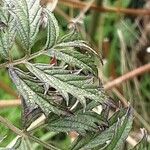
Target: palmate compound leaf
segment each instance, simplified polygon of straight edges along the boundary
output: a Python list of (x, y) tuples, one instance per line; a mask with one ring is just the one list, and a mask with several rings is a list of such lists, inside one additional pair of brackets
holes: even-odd
[(94, 60), (91, 55), (87, 55), (83, 54), (78, 51), (77, 51), (72, 48), (65, 48), (59, 49), (55, 48), (53, 49), (49, 49), (49, 50), (45, 52), (45, 54), (51, 57), (54, 57), (55, 56), (57, 60), (60, 60), (70, 65), (75, 66), (79, 68), (81, 68), (85, 71), (88, 71), (92, 73), (96, 74), (97, 71), (96, 66), (94, 63)]
[[(73, 41), (66, 41), (59, 43), (58, 43), (52, 48), (47, 50), (44, 54), (52, 57), (56, 56), (56, 59), (60, 60), (70, 65), (77, 66), (79, 68), (83, 69), (84, 71), (88, 71), (92, 73), (97, 74), (96, 64), (95, 66), (94, 61), (100, 61), (101, 59), (98, 55), (85, 41), (79, 40), (75, 40)], [(88, 54), (84, 54), (74, 49), (76, 48), (80, 48), (81, 50), (85, 50), (90, 53)]]
[(11, 7), (10, 10), (11, 14), (14, 16), (17, 22), (17, 25), (16, 25), (19, 37), (20, 37), (20, 42), (21, 40), (22, 45), (27, 52), (30, 53), (30, 51), (35, 41), (36, 36), (39, 30), (40, 22), (41, 12), (42, 8), (40, 6), (40, 0), (5, 0), (6, 2), (8, 1), (8, 5), (11, 1), (11, 6), (13, 6), (13, 10)]
[(4, 10), (3, 6), (1, 9), (0, 7), (0, 54), (3, 58), (8, 59), (9, 57), (10, 51), (13, 45), (15, 39), (16, 31), (16, 22), (14, 18), (10, 15), (6, 7)]
[(68, 110), (62, 108), (61, 106), (54, 102), (54, 98), (50, 95), (44, 95), (44, 91), (42, 87), (38, 82), (30, 80), (29, 78), (26, 80), (22, 78), (21, 77), (20, 75), (15, 72), (17, 71), (13, 69), (15, 68), (9, 68), (9, 73), (20, 94), (23, 98), (26, 104), (26, 108), (27, 107), (31, 109), (29, 112), (29, 113), (33, 111), (35, 109), (39, 107), (41, 107), (40, 108), (46, 116), (50, 114), (52, 112), (58, 115), (69, 115), (70, 113), (69, 114)]
[[(100, 133), (96, 133), (92, 134), (90, 133), (85, 136), (87, 137), (81, 136), (79, 136), (77, 140), (74, 143), (70, 149), (73, 150), (104, 150), (108, 147), (105, 146), (112, 144), (111, 140), (114, 142), (113, 140), (115, 140), (115, 144), (117, 145), (121, 146), (119, 145), (123, 144), (123, 143), (127, 136), (125, 135), (128, 134), (131, 127), (132, 122), (133, 118), (132, 114), (131, 114), (130, 110), (125, 111), (125, 109), (122, 109), (118, 111), (109, 119), (111, 122), (108, 121), (108, 128), (107, 128), (103, 131)], [(113, 136), (117, 134), (118, 135), (120, 135), (120, 139), (117, 142), (117, 144), (116, 143), (117, 138)], [(120, 120), (118, 122), (118, 116)], [(120, 132), (120, 131), (124, 131), (125, 132)], [(112, 149), (110, 150), (113, 150), (113, 146)], [(119, 127), (118, 125), (119, 122)], [(123, 137), (125, 138), (122, 138)]]
[(70, 71), (68, 70), (60, 69), (56, 69), (52, 67), (50, 69), (49, 65), (46, 65), (45, 64), (45, 68), (47, 67), (49, 69), (44, 69), (45, 70), (40, 69), (44, 66), (42, 64), (34, 65), (30, 63), (26, 63), (26, 66), (30, 72), (34, 74), (39, 80), (48, 85), (54, 88), (60, 92), (68, 104), (69, 102), (69, 94), (70, 94), (74, 97), (83, 105), (85, 111), (86, 105), (86, 99), (94, 100), (95, 101), (100, 104), (103, 103), (107, 102), (109, 98), (108, 97), (102, 88), (98, 87), (99, 86), (94, 85), (92, 77), (70, 73)]

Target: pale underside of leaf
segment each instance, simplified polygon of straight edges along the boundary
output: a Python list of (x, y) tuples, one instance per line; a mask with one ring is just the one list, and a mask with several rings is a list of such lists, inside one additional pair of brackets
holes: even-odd
[(131, 149), (129, 150), (149, 150), (150, 148), (150, 142), (148, 140), (148, 135), (146, 130), (145, 129), (141, 129), (143, 136), (141, 140), (140, 140), (138, 144), (137, 144)]

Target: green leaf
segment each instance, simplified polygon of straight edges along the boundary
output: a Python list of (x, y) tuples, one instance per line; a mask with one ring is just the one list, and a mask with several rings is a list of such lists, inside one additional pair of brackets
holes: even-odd
[(120, 150), (121, 147), (125, 141), (131, 129), (133, 121), (133, 116), (131, 110), (130, 106), (123, 120), (119, 119), (116, 127), (116, 130), (113, 137), (110, 142), (107, 146), (102, 149), (104, 150)]
[(86, 50), (93, 53), (94, 54), (98, 56), (98, 55), (85, 41), (81, 40), (73, 40), (75, 41), (64, 42), (56, 44), (54, 48), (56, 49), (59, 48), (65, 48), (70, 47), (79, 48), (85, 50)]
[(17, 25), (16, 25), (19, 36), (21, 40), (21, 42), (25, 50), (29, 53), (35, 41), (36, 36), (39, 30), (40, 22), (41, 13), (40, 0), (15, 0), (11, 2), (14, 6), (14, 9), (12, 11), (12, 15), (13, 13), (15, 17), (17, 22)]
[[(111, 117), (108, 122), (108, 126), (106, 126), (107, 128), (103, 131), (100, 133), (93, 133), (95, 134), (87, 133), (85, 138), (84, 136), (79, 136), (79, 139), (76, 139), (78, 140), (74, 142), (71, 148), (71, 150), (84, 150), (89, 149), (87, 150), (95, 149), (93, 150), (97, 149), (99, 150), (99, 149), (107, 145), (107, 142), (113, 139), (114, 131), (115, 133), (116, 126), (118, 123), (118, 118), (116, 117), (119, 117), (121, 121), (125, 121), (124, 119), (127, 114), (125, 113), (128, 111), (123, 111), (123, 112), (122, 114), (122, 109), (114, 113)], [(114, 120), (112, 121), (110, 123), (110, 120)]]
[(53, 57), (55, 56), (56, 58), (57, 59), (62, 61), (70, 65), (77, 66), (79, 68), (83, 69), (84, 71), (88, 71), (92, 73), (93, 73), (97, 72), (96, 65), (95, 66), (94, 61), (92, 57), (90, 56), (92, 55), (86, 55), (79, 52), (71, 48), (65, 48), (63, 49), (51, 49), (45, 52), (46, 55)]
[(56, 119), (52, 121), (49, 121), (48, 125), (48, 129), (51, 131), (60, 132), (64, 132), (75, 131), (83, 135), (85, 135), (87, 131), (90, 132), (99, 132), (100, 128), (100, 125), (105, 125), (104, 121), (102, 120), (101, 119), (100, 115), (99, 115), (94, 112), (87, 112), (83, 113), (83, 111), (79, 111), (75, 113), (74, 114), (74, 115), (67, 117)]
[[(20, 149), (19, 148), (21, 144), (22, 140), (23, 139), (19, 136), (18, 136), (14, 138), (5, 148), (3, 147), (4, 148), (0, 147), (0, 150), (22, 150)], [(26, 150), (25, 148), (24, 150)]]
[(84, 150), (88, 149), (89, 150), (95, 148), (99, 146), (99, 147), (104, 144), (112, 138), (115, 127), (115, 125), (114, 125), (110, 127), (101, 133), (96, 133), (91, 135), (91, 133), (87, 134), (85, 138), (84, 136), (78, 141), (80, 142), (78, 142), (73, 145), (71, 150)]
[(110, 126), (117, 122), (118, 120), (118, 118), (123, 118), (121, 117), (125, 116), (126, 113), (128, 108), (121, 108), (111, 116), (108, 121)]
[(11, 77), (19, 92), (24, 99), (27, 107), (30, 108), (30, 112), (39, 107), (40, 107), (43, 112), (45, 115), (49, 115), (52, 112), (58, 115), (66, 115), (69, 113), (66, 111), (61, 109), (59, 105), (57, 105), (53, 100), (52, 101), (50, 96), (47, 97), (44, 93), (39, 93), (41, 92), (41, 88), (39, 84), (35, 82), (31, 82), (30, 80), (26, 80), (26, 81), (22, 79), (18, 76), (16, 72), (13, 68), (9, 68), (9, 72), (10, 76)]
[(53, 12), (52, 14), (48, 9), (44, 9), (45, 14), (46, 13), (48, 21), (47, 19), (47, 31), (48, 29), (47, 34), (47, 39), (45, 47), (47, 49), (52, 47), (56, 44), (59, 34), (59, 28), (58, 23), (54, 15), (53, 16)]
[(115, 124), (111, 126), (107, 129), (100, 133), (96, 133), (91, 135), (91, 133), (87, 134), (85, 138), (84, 135), (79, 141), (74, 143), (71, 150), (79, 150), (92, 149), (96, 147), (100, 146), (104, 144), (112, 138), (115, 128)]
[(75, 30), (77, 29), (71, 29), (73, 30), (69, 31), (70, 32), (64, 35), (64, 36), (57, 40), (59, 41), (57, 43), (67, 42), (76, 40), (78, 35), (77, 31)]
[(13, 45), (15, 39), (16, 31), (16, 23), (15, 19), (11, 16), (10, 15), (7, 9), (4, 10), (3, 8), (1, 9), (0, 10), (0, 19), (1, 17), (0, 26), (0, 54), (3, 58), (8, 59), (9, 59), (10, 51)]
[[(99, 89), (99, 87), (93, 84), (93, 77), (83, 76), (71, 73), (66, 73), (70, 70), (56, 69), (52, 67), (51, 69), (45, 70), (39, 69), (43, 66), (40, 67), (40, 65), (36, 66), (32, 64), (28, 63), (26, 63), (26, 66), (29, 70), (32, 73), (41, 81), (46, 84), (48, 84), (60, 92), (67, 102), (67, 105), (69, 100), (69, 95), (67, 94), (70, 94), (76, 98), (84, 107), (85, 110), (86, 104), (86, 99), (94, 100), (99, 103), (103, 103), (107, 101), (108, 100), (108, 96), (104, 93), (103, 89)], [(48, 64), (47, 67), (49, 66)]]

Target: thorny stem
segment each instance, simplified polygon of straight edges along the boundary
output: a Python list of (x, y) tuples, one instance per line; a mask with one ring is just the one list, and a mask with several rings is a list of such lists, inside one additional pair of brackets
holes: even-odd
[(46, 51), (44, 50), (40, 50), (42, 51), (39, 51), (35, 53), (34, 53), (27, 57), (27, 56), (24, 57), (20, 59), (14, 61), (10, 63), (11, 62), (5, 62), (7, 63), (0, 64), (0, 70), (2, 68), (6, 68), (10, 66), (13, 66), (25, 63), (25, 62), (33, 59), (41, 55)]

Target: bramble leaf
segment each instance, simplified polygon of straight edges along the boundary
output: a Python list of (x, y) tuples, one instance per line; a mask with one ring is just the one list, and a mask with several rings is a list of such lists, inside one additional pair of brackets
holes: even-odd
[(104, 150), (118, 150), (120, 149), (122, 145), (125, 141), (131, 129), (133, 121), (133, 116), (131, 110), (130, 106), (123, 120), (118, 120), (117, 127), (116, 125), (116, 130), (113, 137), (110, 142), (107, 146), (102, 149)]
[[(21, 79), (14, 69), (13, 68), (9, 68), (10, 77), (11, 77), (18, 90), (20, 94), (24, 99), (27, 107), (31, 109), (30, 110), (28, 113), (39, 107), (40, 107), (43, 112), (45, 115), (49, 115), (52, 112), (58, 115), (67, 115), (68, 112), (64, 110), (61, 109), (51, 98), (51, 96), (48, 96), (44, 95), (44, 91), (42, 94), (41, 92), (42, 88), (35, 82), (33, 82), (29, 80), (25, 80)], [(58, 107), (60, 108), (57, 108)]]
[[(100, 133), (96, 133), (92, 134), (90, 133), (85, 136), (87, 137), (81, 136), (79, 136), (79, 140), (78, 138), (74, 143), (71, 148), (71, 150), (87, 150), (85, 149), (92, 150), (94, 149), (99, 150), (105, 150), (110, 147), (111, 150), (113, 149), (113, 143), (115, 146), (115, 148), (117, 148), (121, 145), (122, 145), (124, 141), (127, 137), (127, 133), (128, 134), (131, 127), (133, 117), (130, 111), (128, 110), (126, 114), (122, 115), (124, 114), (120, 111), (116, 112), (120, 117), (120, 119), (118, 122), (114, 122), (111, 124), (109, 124), (108, 128), (107, 128), (103, 131)], [(114, 121), (114, 116), (116, 116), (114, 113), (113, 118)], [(115, 138), (114, 135), (117, 135)], [(119, 123), (119, 127), (118, 125)], [(118, 136), (118, 140), (117, 138)], [(120, 136), (120, 140), (119, 138)]]
[(58, 23), (54, 15), (53, 16), (53, 12), (52, 14), (48, 9), (44, 9), (44, 13), (46, 13), (48, 21), (47, 19), (47, 39), (46, 43), (45, 48), (46, 49), (53, 47), (56, 43), (59, 35), (59, 28)]
[(94, 55), (98, 55), (85, 41), (81, 40), (75, 40), (73, 41), (63, 42), (56, 44), (54, 48), (56, 49), (59, 48), (65, 48), (69, 47), (80, 48), (83, 50), (86, 50), (90, 52), (96, 54)]
[(62, 49), (49, 49), (49, 50), (45, 52), (45, 54), (52, 57), (55, 56), (56, 58), (57, 59), (62, 61), (68, 64), (73, 66), (77, 66), (79, 68), (83, 69), (84, 71), (88, 71), (92, 73), (95, 73), (96, 75), (96, 64), (95, 66), (93, 58), (89, 55), (83, 54), (78, 51), (75, 50), (71, 48), (64, 48)]
[[(92, 76), (90, 77), (82, 75), (83, 76), (79, 75), (70, 73), (69, 70), (60, 69), (50, 68), (47, 70), (42, 70), (42, 65), (34, 65), (30, 63), (26, 63), (26, 66), (29, 70), (32, 73), (41, 81), (46, 84), (48, 84), (52, 87), (59, 91), (65, 99), (68, 105), (69, 97), (68, 93), (69, 94), (70, 94), (76, 98), (84, 107), (85, 110), (86, 106), (86, 99), (94, 100), (100, 104), (105, 102), (108, 100), (108, 96), (104, 93), (103, 89), (99, 89), (99, 87), (95, 85), (94, 85)], [(48, 64), (47, 67), (49, 66)]]
[(17, 29), (22, 45), (27, 52), (30, 53), (30, 51), (35, 41), (36, 36), (39, 30), (40, 22), (41, 13), (40, 0), (15, 0), (11, 2), (14, 8), (12, 9), (11, 10), (12, 15), (14, 16), (17, 22), (17, 26), (16, 24)]
[(60, 118), (57, 119), (52, 121), (49, 121), (48, 125), (48, 129), (51, 131), (64, 132), (75, 131), (83, 135), (87, 134), (85, 133), (88, 132), (99, 132), (100, 130), (100, 126), (103, 125), (107, 125), (107, 123), (106, 123), (102, 120), (101, 119), (100, 115), (99, 115), (94, 112), (86, 112), (84, 113), (81, 111), (79, 112), (74, 113), (74, 115), (68, 117)]
[(6, 59), (9, 59), (10, 53), (10, 51), (13, 45), (15, 39), (16, 31), (16, 22), (14, 18), (12, 18), (14, 17), (10, 15), (7, 9), (4, 10), (2, 7), (0, 10), (0, 20), (1, 18), (0, 25), (0, 55)]

